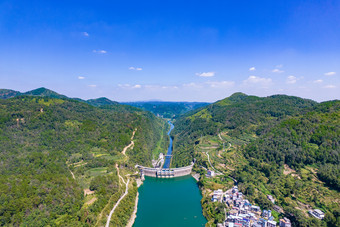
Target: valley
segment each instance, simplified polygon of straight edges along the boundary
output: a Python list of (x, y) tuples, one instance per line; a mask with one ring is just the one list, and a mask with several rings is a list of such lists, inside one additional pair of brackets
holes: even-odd
[[(160, 153), (164, 153), (172, 140), (166, 135), (170, 127), (167, 121), (144, 110), (110, 101), (97, 105), (59, 95), (50, 90), (40, 89), (10, 98), (11, 93), (2, 92), (4, 99), (0, 100), (1, 160), (1, 188), (2, 200), (0, 221), (2, 225), (21, 224), (84, 226), (132, 226), (136, 210), (138, 227), (146, 209), (145, 200), (149, 192), (138, 193), (141, 180), (136, 165), (151, 166)], [(271, 221), (277, 223), (287, 217), (294, 226), (336, 226), (339, 220), (339, 136), (339, 100), (321, 103), (290, 96), (274, 96), (263, 98), (237, 93), (221, 101), (182, 113), (173, 119), (175, 126), (170, 135), (174, 140), (172, 156), (167, 162), (172, 168), (185, 166), (194, 161), (193, 172), (202, 195), (201, 204), (203, 214), (207, 221), (206, 226), (215, 226), (237, 220), (228, 218), (236, 208), (225, 202), (235, 184), (248, 202), (262, 210), (271, 210)], [(308, 213), (320, 208), (326, 217), (321, 221)], [(225, 192), (219, 200), (212, 199), (220, 191)], [(187, 179), (179, 185), (192, 185), (191, 179)], [(156, 188), (160, 181), (150, 182)], [(144, 183), (149, 184), (149, 178)]]

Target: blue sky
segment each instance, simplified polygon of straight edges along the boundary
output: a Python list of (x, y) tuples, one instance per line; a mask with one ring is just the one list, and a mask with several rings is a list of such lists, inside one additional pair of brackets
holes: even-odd
[(0, 88), (4, 88), (25, 91), (43, 86), (71, 97), (90, 98), (105, 97), (119, 101), (156, 100), (177, 101), (216, 101), (239, 91), (252, 95), (265, 96), (276, 94), (288, 94), (321, 101), (340, 98), (340, 1), (335, 0), (303, 1), (299, 0), (255, 1), (250, 0), (190, 1), (51, 1), (13, 1), (0, 1)]

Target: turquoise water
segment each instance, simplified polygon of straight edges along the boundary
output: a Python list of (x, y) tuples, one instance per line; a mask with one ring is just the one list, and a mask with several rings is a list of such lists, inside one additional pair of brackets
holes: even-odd
[(146, 178), (143, 184), (139, 189), (139, 200), (138, 204), (137, 217), (133, 226), (134, 227), (156, 227), (160, 226), (165, 227), (187, 227), (192, 226), (197, 227), (205, 225), (206, 220), (202, 214), (202, 210), (200, 202), (202, 197), (198, 187), (194, 178), (190, 176), (166, 179), (159, 178), (145, 177)]

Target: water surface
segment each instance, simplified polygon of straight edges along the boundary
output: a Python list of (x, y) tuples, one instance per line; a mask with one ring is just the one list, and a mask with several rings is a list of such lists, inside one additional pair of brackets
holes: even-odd
[[(167, 134), (169, 137), (170, 141), (167, 153), (167, 155), (171, 155), (172, 154), (173, 146), (173, 141), (170, 135), (171, 131), (174, 129), (174, 125), (169, 121), (168, 122), (170, 125), (170, 129), (168, 133)], [(169, 168), (170, 166), (171, 156), (167, 156), (165, 159), (165, 161), (163, 167), (164, 168)]]
[(206, 220), (203, 215), (200, 201), (202, 197), (198, 187), (194, 178), (191, 175), (175, 178), (160, 178), (144, 177), (146, 178), (143, 184), (139, 189), (139, 198), (137, 216), (134, 227), (188, 227), (192, 226), (194, 227), (205, 226)]

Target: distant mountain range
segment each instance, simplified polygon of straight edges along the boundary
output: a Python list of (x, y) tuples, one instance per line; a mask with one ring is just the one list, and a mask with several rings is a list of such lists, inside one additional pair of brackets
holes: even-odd
[[(142, 101), (138, 102), (123, 102), (119, 104), (127, 105), (139, 108), (145, 110), (149, 111), (157, 115), (167, 118), (175, 118), (189, 111), (194, 110), (207, 105), (211, 103), (201, 102), (175, 102), (153, 101)], [(18, 91), (7, 89), (0, 89), (0, 99), (7, 99), (22, 95), (46, 97), (52, 98), (65, 99), (69, 99), (78, 101), (90, 104), (90, 105), (98, 107), (103, 106), (114, 106), (120, 103), (107, 98), (103, 97), (95, 99), (84, 100), (79, 98), (71, 98), (46, 88), (42, 87), (37, 89), (36, 89), (22, 93)]]
[(5, 99), (12, 98), (18, 96), (26, 96), (24, 95), (32, 96), (36, 96), (53, 98), (64, 99), (70, 99), (79, 101), (84, 102), (90, 104), (94, 106), (111, 105), (115, 105), (119, 103), (103, 97), (102, 98), (85, 100), (78, 98), (71, 98), (46, 88), (42, 87), (33, 90), (22, 93), (21, 92), (8, 89), (0, 89), (0, 99)]

